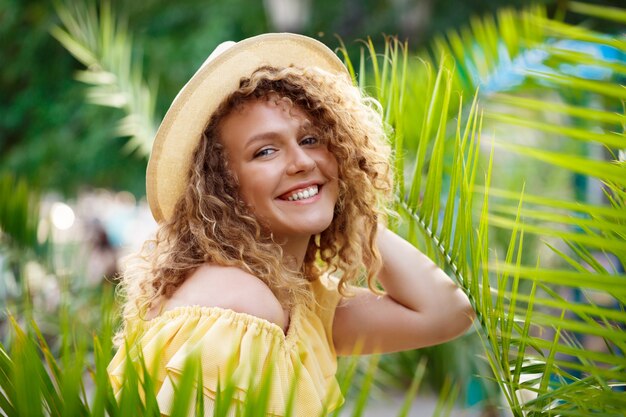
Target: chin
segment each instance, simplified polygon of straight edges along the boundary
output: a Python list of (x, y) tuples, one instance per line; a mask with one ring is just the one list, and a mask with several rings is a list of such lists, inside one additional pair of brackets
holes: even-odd
[(315, 235), (321, 233), (329, 228), (332, 223), (333, 219), (332, 215), (331, 217), (327, 218), (321, 219), (313, 225), (311, 225), (310, 229), (310, 233), (311, 235)]
[(295, 229), (290, 227), (290, 230), (285, 230), (285, 235), (297, 236), (308, 237), (316, 235), (321, 233), (328, 229), (332, 223), (332, 218), (328, 219), (320, 219), (320, 221), (313, 222), (309, 224), (304, 227)]

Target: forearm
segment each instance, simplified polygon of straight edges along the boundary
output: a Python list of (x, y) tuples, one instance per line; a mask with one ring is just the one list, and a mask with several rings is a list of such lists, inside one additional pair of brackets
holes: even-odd
[(382, 259), (382, 271), (376, 276), (386, 292), (385, 296), (378, 296), (365, 288), (355, 288), (353, 297), (345, 297), (336, 308), (333, 324), (333, 338), (336, 351), (342, 354), (351, 354), (357, 346), (362, 353), (383, 353), (414, 349), (446, 342), (464, 333), (471, 324), (474, 316), (469, 300), (450, 278), (427, 257), (407, 242), (384, 227), (379, 226), (377, 243)]
[(454, 322), (464, 329), (470, 324), (474, 316), (471, 306), (467, 297), (457, 286), (450, 277), (431, 260), (412, 245), (385, 227), (380, 226), (377, 240), (377, 244), (383, 261), (383, 266), (378, 278), (388, 296), (396, 302), (420, 314), (431, 315), (435, 321), (442, 323)]

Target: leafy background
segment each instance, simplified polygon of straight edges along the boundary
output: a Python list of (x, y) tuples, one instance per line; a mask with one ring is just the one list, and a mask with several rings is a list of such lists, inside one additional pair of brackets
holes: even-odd
[[(370, 390), (391, 386), (407, 389), (409, 402), (423, 376), (441, 396), (439, 412), (445, 414), (455, 399), (465, 406), (478, 402), (483, 413), (575, 415), (620, 415), (624, 408), (624, 328), (625, 202), (626, 170), (620, 151), (624, 149), (625, 12), (604, 1), (600, 7), (573, 2), (505, 9), (502, 3), (472, 3), (476, 8), (444, 2), (367, 2), (316, 3), (300, 30), (335, 46), (342, 43), (331, 35), (338, 32), (346, 46), (338, 51), (353, 71), (355, 82), (382, 102), (396, 149), (398, 231), (445, 267), (470, 296), (478, 315), (476, 330), (451, 344), (374, 359), (378, 366), (345, 364), (345, 375), (354, 375), (354, 416), (364, 411)], [(101, 296), (102, 286), (86, 288), (77, 284), (86, 267), (79, 262), (85, 242), (59, 239), (38, 226), (39, 195), (55, 192), (71, 199), (94, 187), (131, 191), (141, 199), (146, 155), (156, 121), (176, 92), (216, 43), (277, 28), (266, 4), (228, 2), (169, 4), (153, 1), (140, 6), (102, 3), (99, 10), (75, 1), (62, 7), (26, 2), (2, 6), (3, 32), (15, 39), (0, 46), (11, 64), (2, 73), (5, 116), (2, 121), (0, 204), (2, 297), (23, 328), (34, 330), (27, 320), (34, 318), (42, 334), (37, 344), (3, 317), (2, 390), (1, 409), (37, 414), (31, 392), (40, 392), (47, 410), (81, 409), (82, 372), (88, 363), (99, 388), (93, 411), (107, 404), (110, 416), (119, 413), (106, 393), (102, 370), (110, 354), (111, 314)], [(43, 308), (48, 280), (32, 280), (43, 275), (56, 282), (59, 301), (50, 309)], [(60, 369), (47, 379), (33, 360), (41, 352), (50, 369)], [(394, 38), (375, 35), (380, 31), (409, 37), (408, 45)], [(33, 375), (42, 375), (42, 385), (30, 384)], [(128, 407), (141, 407), (130, 393)]]
[[(2, 94), (0, 125), (0, 168), (17, 174), (40, 188), (58, 190), (68, 197), (75, 196), (79, 189), (90, 186), (129, 190), (138, 197), (144, 194), (144, 160), (131, 154), (118, 152), (125, 139), (117, 139), (112, 127), (120, 116), (119, 112), (86, 105), (83, 99), (85, 87), (74, 80), (75, 72), (84, 69), (50, 34), (51, 27), (60, 23), (52, 1), (2, 1), (0, 5), (0, 58), (4, 64), (0, 77), (0, 90)], [(145, 78), (159, 85), (156, 115), (163, 115), (178, 90), (217, 44), (227, 39), (239, 39), (274, 29), (261, 1), (226, 0), (173, 2), (151, 0), (140, 2), (113, 2), (116, 12), (132, 30), (133, 53), (144, 69)], [(397, 23), (412, 1), (317, 1), (312, 3), (310, 20), (298, 31), (316, 37), (322, 33), (321, 39), (333, 47), (338, 45), (333, 35), (337, 34), (349, 43), (371, 35), (379, 45), (382, 33), (403, 35)], [(421, 47), (433, 33), (467, 22), (471, 14), (482, 14), (507, 4), (520, 5), (524, 2), (482, 1), (459, 5), (452, 1), (423, 2), (424, 12), (411, 39), (411, 48)]]

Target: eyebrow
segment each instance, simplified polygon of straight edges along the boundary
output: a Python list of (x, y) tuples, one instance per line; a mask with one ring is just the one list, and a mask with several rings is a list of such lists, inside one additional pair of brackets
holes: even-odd
[[(248, 139), (246, 145), (245, 143), (244, 149), (247, 149), (253, 145), (257, 142), (261, 141), (274, 139), (281, 136), (280, 132), (270, 131), (255, 135), (249, 138)], [(303, 123), (301, 123), (298, 129), (298, 136), (306, 133), (314, 132), (313, 123), (307, 120)]]
[(257, 142), (262, 141), (273, 139), (280, 136), (280, 134), (272, 131), (273, 132), (267, 132), (255, 135), (250, 138), (248, 138), (247, 142), (244, 147), (244, 149), (247, 149), (253, 145)]

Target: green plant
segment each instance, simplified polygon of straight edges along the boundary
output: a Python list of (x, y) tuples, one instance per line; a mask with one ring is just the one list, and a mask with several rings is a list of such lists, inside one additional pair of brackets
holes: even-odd
[[(29, 261), (44, 260), (50, 248), (49, 240), (43, 239), (45, 243), (40, 243), (38, 238), (39, 210), (40, 201), (38, 193), (24, 180), (9, 174), (0, 175), (0, 277), (0, 305), (22, 310), (26, 307), (19, 302), (28, 291), (28, 284), (23, 278), (25, 266)], [(6, 312), (2, 311), (0, 315), (0, 329), (6, 328), (7, 324)]]
[[(476, 333), (484, 344), (484, 355), (513, 415), (619, 416), (626, 407), (623, 390), (626, 360), (624, 267), (626, 263), (626, 165), (619, 153), (624, 147), (624, 89), (619, 84), (626, 72), (623, 63), (600, 59), (583, 52), (564, 48), (558, 40), (581, 40), (611, 47), (623, 54), (626, 49), (623, 39), (546, 18), (541, 8), (517, 13), (501, 11), (497, 25), (492, 19), (474, 20), (472, 33), (452, 34), (436, 42), (434, 58), (412, 56), (405, 45), (390, 37), (381, 57), (368, 42), (357, 66), (346, 60), (360, 86), (367, 89), (383, 103), (385, 120), (392, 126), (398, 184), (395, 208), (402, 222), (397, 229), (455, 276), (471, 299), (478, 317)], [(120, 404), (113, 400), (104, 371), (108, 351), (104, 348), (95, 368), (98, 393), (92, 410), (71, 367), (57, 373), (60, 379), (53, 382), (36, 362), (37, 346), (16, 328), (18, 336), (9, 354), (1, 351), (0, 407), (37, 413), (41, 406), (24, 403), (27, 394), (40, 399), (51, 415), (61, 408), (57, 404), (70, 404), (77, 413), (120, 415), (129, 410), (156, 412), (150, 393), (142, 403), (138, 391), (149, 379), (130, 376)], [(520, 182), (514, 191), (493, 186), (504, 168), (496, 163), (507, 156), (538, 161), (559, 171), (597, 179), (605, 201), (583, 201), (575, 192), (547, 197)], [(502, 48), (512, 57), (536, 50), (545, 54), (543, 70), (525, 68), (522, 87), (497, 95), (487, 87), (474, 94), (475, 87), (486, 75), (499, 71)], [(571, 2), (572, 11), (625, 22), (623, 12)], [(563, 68), (588, 63), (609, 70), (612, 78), (591, 80)], [(529, 235), (537, 235), (546, 242), (535, 258), (523, 258)], [(513, 128), (533, 132), (533, 143), (512, 143), (506, 136)], [(602, 350), (583, 344), (578, 335), (596, 336), (606, 346)], [(30, 359), (26, 373), (11, 380), (18, 359)], [(508, 238), (503, 246), (495, 249), (490, 237), (498, 229)], [(489, 125), (497, 137), (486, 145), (480, 136)], [(588, 149), (605, 150), (607, 160), (595, 158)], [(192, 388), (196, 373), (191, 367), (185, 385)], [(38, 375), (38, 383), (26, 385), (28, 375)], [(559, 139), (563, 146), (544, 145), (545, 141)], [(180, 411), (189, 397), (182, 393)], [(492, 104), (507, 105), (508, 112)], [(559, 114), (558, 124), (549, 120)], [(367, 376), (364, 388), (371, 387)], [(46, 348), (38, 345), (46, 358)]]
[(33, 249), (37, 247), (37, 229), (39, 217), (39, 199), (37, 195), (24, 180), (19, 179), (9, 174), (0, 175), (0, 244), (7, 247), (26, 249), (28, 248)]
[[(518, 13), (502, 11), (497, 25), (492, 18), (476, 19), (463, 35), (452, 32), (435, 42), (435, 57), (440, 61), (438, 74), (431, 70), (434, 60), (424, 56), (416, 69), (403, 44), (392, 39), (381, 58), (368, 43), (367, 47), (374, 77), (370, 89), (385, 106), (385, 117), (394, 127), (398, 178), (405, 176), (407, 162), (411, 160), (413, 174), (399, 184), (396, 209), (405, 222), (405, 234), (450, 269), (473, 300), (489, 364), (514, 414), (617, 415), (624, 409), (624, 329), (626, 322), (622, 285), (626, 263), (624, 218), (626, 167), (617, 154), (625, 148), (623, 102), (626, 95), (619, 83), (626, 73), (623, 64), (575, 50), (562, 41), (580, 40), (613, 48), (623, 57), (626, 46), (624, 40), (548, 19), (540, 8)], [(493, 161), (506, 155), (504, 150), (523, 158), (539, 161), (554, 171), (596, 178), (607, 202), (584, 202), (574, 193), (549, 198), (526, 190), (521, 180), (516, 191), (490, 187), (493, 179), (505, 169)], [(506, 95), (495, 95), (492, 89), (479, 94), (485, 117), (478, 117), (475, 100), (465, 118), (463, 102), (449, 101), (455, 88), (472, 91), (479, 84), (485, 84), (500, 68), (503, 48), (511, 54), (543, 53), (542, 69), (523, 67), (523, 87), (514, 88)], [(499, 125), (486, 168), (484, 183), (477, 181), (480, 152), (477, 136), (487, 128), (494, 130)], [(509, 232), (503, 259), (490, 254), (490, 227)], [(623, 21), (624, 12), (572, 3), (572, 10)], [(522, 259), (531, 235), (539, 236), (553, 255), (548, 263), (549, 252), (539, 250), (535, 259)], [(610, 75), (601, 80), (588, 79), (571, 70), (571, 66), (590, 64)], [(511, 128), (524, 130), (541, 147), (510, 141)], [(599, 337), (606, 346), (603, 352), (584, 345), (579, 339), (580, 335)], [(349, 64), (360, 85), (367, 86), (366, 57), (362, 54), (358, 72)], [(608, 160), (598, 160), (585, 149), (605, 149)], [(415, 103), (414, 81), (421, 80), (421, 106)], [(458, 111), (458, 129), (450, 128), (450, 110)], [(541, 119), (560, 114), (559, 125)], [(475, 207), (474, 197), (482, 195), (482, 208)], [(476, 228), (472, 215), (476, 208), (480, 214)], [(420, 136), (413, 142), (406, 139), (418, 131)], [(456, 72), (447, 62), (452, 55)], [(500, 110), (505, 102), (509, 111)], [(517, 161), (508, 157), (508, 165)]]
[(103, 106), (123, 109), (124, 117), (118, 122), (117, 135), (131, 137), (126, 147), (129, 152), (136, 150), (143, 156), (149, 155), (157, 124), (155, 114), (155, 86), (146, 84), (142, 78), (142, 68), (139, 61), (132, 54), (132, 42), (125, 24), (115, 17), (110, 1), (102, 1), (98, 9), (93, 2), (90, 7), (81, 2), (70, 5), (57, 4), (57, 13), (64, 27), (54, 26), (50, 32), (66, 49), (88, 69), (77, 73), (77, 79), (89, 85), (87, 97), (90, 102)]

